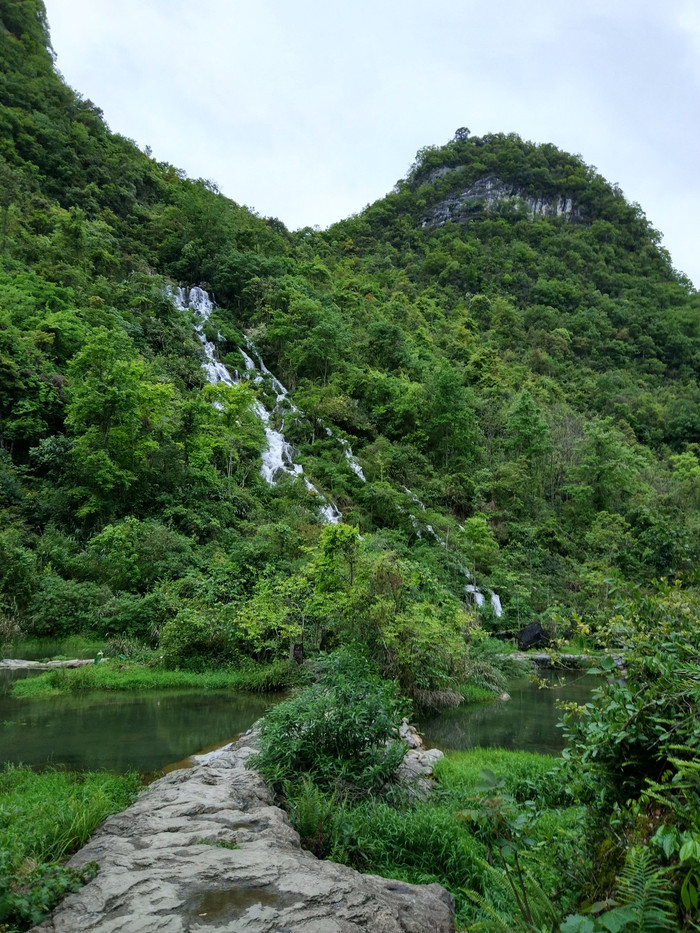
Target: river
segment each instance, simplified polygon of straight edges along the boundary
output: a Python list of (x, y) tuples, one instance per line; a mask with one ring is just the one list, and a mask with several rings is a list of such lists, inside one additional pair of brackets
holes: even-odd
[[(34, 767), (53, 765), (79, 769), (103, 768), (120, 773), (132, 769), (149, 773), (186, 763), (187, 757), (229, 741), (255, 723), (281, 696), (190, 690), (71, 695), (43, 700), (17, 700), (6, 694), (0, 697), (0, 762), (24, 763)], [(595, 677), (566, 674), (564, 686), (542, 691), (528, 679), (514, 681), (509, 688), (511, 700), (470, 705), (419, 718), (418, 725), (428, 746), (436, 746), (448, 752), (478, 746), (492, 746), (555, 754), (562, 750), (563, 736), (557, 725), (560, 713), (555, 705), (557, 699), (580, 702), (588, 701)], [(6, 674), (4, 681), (6, 691), (10, 681)], [(549, 675), (554, 684), (559, 676)]]

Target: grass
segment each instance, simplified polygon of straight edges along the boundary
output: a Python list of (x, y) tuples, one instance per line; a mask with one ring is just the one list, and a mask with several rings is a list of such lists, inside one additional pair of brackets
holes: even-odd
[(499, 696), (491, 689), (469, 683), (460, 686), (459, 691), (463, 698), (463, 704), (478, 703), (492, 701)]
[[(327, 806), (318, 797), (319, 792), (306, 781), (293, 790), (287, 805), (294, 823), (304, 815), (303, 835), (319, 853), (361, 870), (412, 883), (439, 882), (456, 897), (457, 929), (470, 929), (478, 921), (484, 922), (490, 908), (506, 918), (507, 930), (520, 930), (517, 910), (495, 852), (503, 828), (495, 817), (493, 791), (483, 789), (483, 772), (487, 769), (502, 779), (498, 793), (511, 799), (511, 805), (533, 814), (526, 849), (522, 856), (533, 891), (540, 886), (554, 902), (566, 899), (570, 880), (562, 873), (576, 851), (581, 811), (564, 798), (561, 783), (554, 770), (559, 758), (497, 749), (475, 749), (446, 756), (436, 766), (434, 791), (428, 800), (410, 805), (392, 805), (386, 800), (370, 800), (355, 806), (347, 800), (329, 798)], [(467, 890), (483, 901), (477, 906)], [(466, 813), (477, 813), (481, 816), (466, 818)]]
[(485, 749), (477, 748), (463, 752), (453, 753), (440, 760), (435, 767), (435, 777), (442, 793), (446, 793), (458, 808), (466, 805), (466, 801), (477, 793), (482, 781), (482, 772), (487, 769), (504, 778), (504, 791), (517, 798), (521, 798), (537, 786), (549, 781), (549, 776), (559, 759), (555, 757), (528, 752), (499, 749)]
[(13, 686), (11, 692), (15, 698), (37, 699), (94, 691), (132, 691), (166, 689), (227, 690), (261, 692), (271, 692), (298, 685), (306, 681), (308, 675), (305, 669), (291, 662), (281, 661), (270, 665), (202, 672), (174, 671), (126, 662), (106, 660), (94, 665), (88, 665), (75, 669), (58, 669), (18, 681)]
[(55, 905), (63, 894), (78, 887), (94, 873), (94, 868), (81, 872), (61, 867), (59, 863), (83, 845), (97, 826), (110, 814), (124, 809), (134, 800), (140, 787), (140, 777), (134, 773), (118, 777), (102, 772), (78, 773), (61, 771), (34, 772), (26, 767), (5, 766), (0, 772), (0, 929), (9, 933), (24, 930), (40, 921), (43, 915)]

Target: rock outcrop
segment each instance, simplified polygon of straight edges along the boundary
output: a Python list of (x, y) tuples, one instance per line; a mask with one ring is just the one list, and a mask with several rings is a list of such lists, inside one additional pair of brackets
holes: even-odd
[(55, 660), (44, 662), (23, 660), (21, 659), (2, 659), (0, 662), (0, 669), (17, 670), (27, 670), (44, 671), (62, 668), (76, 668), (96, 663), (93, 659), (83, 659)]
[[(509, 205), (516, 209), (521, 207), (532, 220), (539, 217), (548, 218), (563, 218), (568, 221), (580, 221), (582, 217), (580, 208), (569, 197), (553, 197), (528, 193), (514, 185), (506, 183), (494, 176), (489, 175), (477, 180), (471, 184), (451, 192), (431, 206), (423, 221), (422, 226), (432, 229), (442, 226), (449, 221), (459, 224), (468, 223), (473, 214), (480, 210), (493, 211), (503, 205)], [(429, 184), (434, 183), (450, 173), (459, 171), (462, 166), (437, 168), (425, 181)]]
[(79, 867), (93, 860), (101, 866), (98, 876), (77, 893), (67, 897), (48, 920), (34, 929), (36, 933), (183, 933), (208, 930), (232, 933), (448, 933), (454, 930), (452, 897), (439, 885), (413, 885), (358, 873), (343, 865), (322, 861), (300, 847), (299, 838), (282, 810), (274, 806), (262, 778), (244, 764), (254, 749), (249, 735), (237, 743), (189, 770), (174, 772), (152, 784), (129, 809), (110, 818), (69, 864)]

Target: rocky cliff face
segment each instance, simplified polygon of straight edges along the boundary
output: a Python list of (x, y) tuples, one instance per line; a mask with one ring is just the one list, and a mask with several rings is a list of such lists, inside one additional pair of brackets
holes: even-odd
[(97, 877), (76, 894), (69, 896), (36, 933), (185, 933), (208, 930), (235, 933), (449, 933), (454, 930), (452, 897), (438, 884), (419, 886), (358, 873), (347, 867), (319, 860), (302, 847), (284, 812), (273, 805), (261, 776), (245, 767), (246, 758), (255, 750), (246, 736), (235, 745), (191, 770), (174, 772), (151, 785), (131, 808), (110, 818), (70, 863), (78, 867), (95, 860), (101, 867)]
[[(503, 182), (495, 176), (491, 175), (480, 179), (468, 186), (451, 193), (432, 206), (423, 219), (422, 226), (432, 230), (450, 221), (460, 224), (467, 223), (474, 212), (483, 209), (492, 211), (506, 204), (525, 211), (533, 219), (538, 217), (549, 218), (562, 217), (570, 221), (582, 220), (580, 209), (570, 197), (550, 198), (528, 194), (514, 186)], [(450, 172), (458, 171), (459, 167), (441, 167), (430, 174), (426, 180), (429, 184), (438, 181)]]

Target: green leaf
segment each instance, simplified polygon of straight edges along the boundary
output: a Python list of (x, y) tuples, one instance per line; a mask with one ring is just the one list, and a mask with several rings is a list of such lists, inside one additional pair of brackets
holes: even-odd
[(694, 838), (684, 842), (680, 849), (679, 855), (679, 859), (681, 863), (689, 861), (695, 861), (700, 862), (700, 841)]
[(638, 913), (632, 906), (624, 906), (615, 908), (598, 919), (600, 926), (612, 933), (618, 933), (631, 923), (638, 919)]
[(686, 910), (697, 910), (700, 902), (700, 892), (698, 887), (700, 880), (694, 873), (689, 872), (683, 882), (680, 893), (683, 906)]
[(577, 914), (575, 915), (569, 915), (560, 927), (560, 933), (594, 933), (595, 927), (593, 921), (589, 918)]

